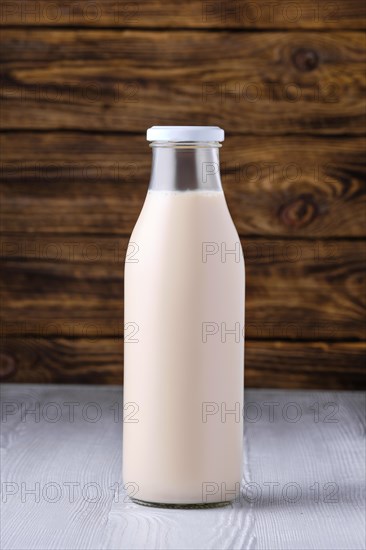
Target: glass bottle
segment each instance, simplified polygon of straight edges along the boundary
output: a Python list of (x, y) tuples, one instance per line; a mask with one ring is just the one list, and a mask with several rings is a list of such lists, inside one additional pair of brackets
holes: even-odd
[(227, 206), (221, 183), (219, 163), (219, 149), (224, 138), (224, 131), (218, 127), (156, 126), (146, 131), (153, 155), (151, 179), (146, 199), (130, 239), (125, 268), (125, 310), (123, 479), (128, 494), (135, 502), (155, 506), (196, 507), (222, 505), (239, 497), (242, 471), (243, 422), (244, 314), (244, 294), (245, 284), (244, 261), (239, 238)]

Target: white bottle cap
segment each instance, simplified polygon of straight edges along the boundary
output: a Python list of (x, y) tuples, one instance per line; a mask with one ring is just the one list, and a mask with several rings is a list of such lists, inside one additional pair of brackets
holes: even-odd
[(183, 142), (220, 142), (224, 141), (224, 130), (216, 126), (153, 126), (147, 130), (146, 137), (147, 141), (160, 141)]

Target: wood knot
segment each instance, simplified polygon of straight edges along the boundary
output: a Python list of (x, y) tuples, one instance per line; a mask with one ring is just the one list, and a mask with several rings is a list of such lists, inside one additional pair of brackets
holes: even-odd
[(303, 72), (309, 72), (313, 70), (318, 66), (319, 62), (319, 57), (316, 51), (310, 49), (304, 48), (300, 48), (295, 50), (292, 56), (293, 63), (297, 69)]
[(318, 208), (312, 196), (304, 194), (297, 197), (292, 201), (286, 205), (281, 206), (279, 214), (280, 218), (285, 225), (295, 228), (301, 228), (306, 226), (312, 222), (316, 217), (318, 213)]
[(5, 353), (0, 353), (0, 380), (7, 378), (12, 375), (15, 374), (16, 370), (16, 366), (14, 358), (9, 355)]

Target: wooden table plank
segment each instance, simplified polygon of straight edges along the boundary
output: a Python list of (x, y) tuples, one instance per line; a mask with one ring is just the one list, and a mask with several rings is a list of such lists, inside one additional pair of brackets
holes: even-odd
[[(2, 160), (0, 164), (2, 225), (3, 231), (22, 233), (45, 233), (77, 234), (86, 233), (130, 234), (141, 209), (145, 197), (151, 169), (151, 151), (143, 136), (66, 133), (32, 133), (12, 133), (1, 136)], [(366, 138), (294, 137), (229, 136), (221, 151), (221, 168), (226, 198), (236, 226), (242, 235), (278, 237), (366, 237), (365, 215), (366, 195), (364, 157)]]
[[(289, 241), (257, 239), (242, 240), (246, 261), (247, 292), (246, 309), (247, 329), (252, 337), (263, 339), (332, 340), (365, 338), (365, 316), (364, 283), (365, 248), (362, 241)], [(4, 333), (24, 334), (24, 322), (29, 328), (40, 323), (51, 336), (57, 320), (70, 322), (76, 335), (82, 336), (85, 325), (94, 327), (98, 335), (120, 335), (123, 316), (123, 264), (127, 242), (126, 238), (95, 239), (57, 238), (48, 241), (26, 240), (23, 247), (17, 237), (4, 237), (2, 244), (6, 251), (1, 274), (3, 304), (1, 316)]]
[(51, 4), (45, 0), (39, 0), (33, 4), (23, 0), (3, 3), (1, 13), (1, 24), (5, 26), (9, 25), (32, 26), (59, 26), (112, 27), (181, 28), (186, 27), (210, 29), (214, 28), (253, 29), (295, 29), (299, 28), (316, 29), (363, 29), (366, 21), (365, 4), (359, 0), (350, 0), (341, 3), (324, 0), (309, 0), (305, 3), (288, 2), (284, 0), (258, 0), (254, 2), (246, 2), (235, 0), (202, 0), (187, 0), (178, 7), (173, 0), (153, 0), (124, 3), (117, 3), (112, 0), (103, 0), (103, 2), (88, 2), (84, 4), (70, 0), (56, 0)]
[(72, 129), (141, 132), (153, 124), (185, 124), (222, 125), (230, 132), (260, 134), (314, 133), (319, 134), (363, 134), (365, 126), (364, 105), (365, 76), (364, 72), (365, 52), (364, 34), (356, 32), (286, 32), (244, 33), (188, 31), (162, 32), (138, 31), (5, 29), (2, 34), (2, 46), (4, 61), (2, 95), (4, 102), (2, 125), (8, 129)]
[(356, 392), (304, 392), (265, 390), (249, 390), (245, 392), (245, 441), (243, 489), (240, 500), (229, 507), (207, 510), (167, 510), (141, 507), (128, 501), (121, 479), (122, 392), (120, 387), (112, 388), (21, 385), (4, 385), (2, 389), (3, 414), (2, 419), (2, 520), (1, 545), (8, 550), (47, 550), (132, 549), (253, 549), (292, 549), (315, 550), (333, 548), (360, 550), (364, 547), (365, 531), (364, 515), (365, 495), (360, 488), (364, 480), (365, 450), (363, 441), (365, 396)]
[[(20, 337), (13, 336), (1, 339), (2, 351), (0, 355), (0, 381), (24, 383), (107, 384), (121, 384), (123, 377), (123, 344), (122, 335), (113, 338), (95, 337), (90, 323), (82, 338)], [(248, 334), (245, 346), (245, 387), (265, 387), (301, 389), (359, 389), (366, 388), (364, 372), (366, 353), (366, 342), (306, 342), (251, 340)], [(72, 324), (64, 321), (57, 324), (64, 329)]]

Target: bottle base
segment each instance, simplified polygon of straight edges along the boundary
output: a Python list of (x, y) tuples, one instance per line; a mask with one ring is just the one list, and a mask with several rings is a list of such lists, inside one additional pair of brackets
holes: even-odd
[(146, 501), (134, 498), (129, 499), (134, 503), (144, 506), (151, 507), (163, 508), (172, 509), (203, 509), (224, 507), (230, 505), (232, 501), (226, 501), (210, 503), (199, 503), (187, 504), (167, 503), (163, 503)]

